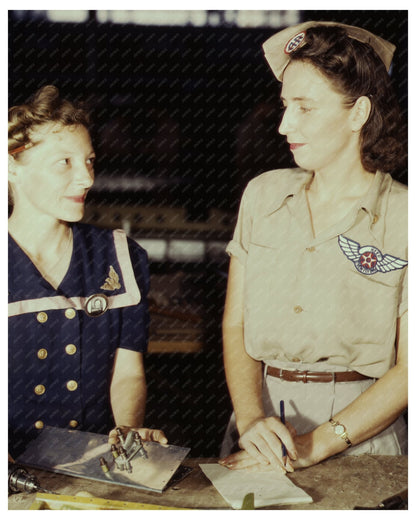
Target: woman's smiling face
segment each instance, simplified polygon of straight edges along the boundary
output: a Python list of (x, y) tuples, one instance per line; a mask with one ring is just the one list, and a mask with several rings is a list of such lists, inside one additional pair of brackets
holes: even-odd
[(31, 135), (31, 140), (35, 145), (23, 153), (21, 158), (16, 162), (11, 180), (19, 209), (25, 211), (29, 217), (36, 214), (48, 215), (55, 219), (70, 222), (78, 221), (83, 217), (85, 196), (93, 183), (94, 175), (93, 165), (95, 156), (88, 131), (84, 126), (63, 126), (58, 124), (50, 123), (34, 129)]
[(285, 110), (279, 129), (279, 133), (286, 136), (295, 160), (298, 165), (307, 170), (317, 171), (333, 167), (348, 154), (355, 153), (359, 154), (358, 137), (351, 124), (351, 109), (345, 105), (343, 96), (336, 91), (328, 80), (312, 64), (301, 61), (294, 61), (289, 64), (284, 73), (281, 97)]

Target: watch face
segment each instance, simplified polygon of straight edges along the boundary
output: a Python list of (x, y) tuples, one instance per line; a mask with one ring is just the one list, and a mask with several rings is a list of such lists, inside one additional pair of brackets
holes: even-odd
[(345, 431), (345, 429), (343, 425), (342, 425), (339, 424), (335, 426), (334, 430), (337, 435), (342, 435)]

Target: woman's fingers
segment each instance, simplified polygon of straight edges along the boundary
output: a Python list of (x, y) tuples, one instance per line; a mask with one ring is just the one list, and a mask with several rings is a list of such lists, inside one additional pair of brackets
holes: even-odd
[(297, 454), (294, 438), (296, 435), (296, 431), (294, 427), (288, 422), (284, 425), (278, 418), (274, 417), (269, 417), (266, 419), (267, 423), (268, 430), (274, 433), (280, 440), (282, 444), (284, 444), (288, 454), (291, 459), (296, 460)]
[(241, 441), (240, 439), (239, 446), (245, 451), (259, 464), (266, 466), (270, 464), (270, 460), (266, 453), (261, 448), (262, 443), (262, 439), (257, 437), (248, 437)]
[[(247, 471), (259, 471), (263, 472), (276, 470), (276, 468), (270, 464), (266, 464), (268, 465), (258, 463), (256, 459), (251, 456), (246, 450), (241, 450), (230, 455), (218, 461), (219, 464), (231, 470), (241, 470), (243, 469)], [(278, 471), (282, 471), (282, 469), (279, 465)], [(289, 470), (292, 471), (293, 469)]]
[[(270, 432), (265, 431), (260, 434), (258, 433), (254, 435), (248, 436), (240, 440), (240, 447), (244, 449), (261, 464), (266, 465), (270, 464), (275, 467), (278, 466), (279, 468), (283, 466), (282, 457), (282, 449), (281, 444), (277, 437)], [(279, 458), (278, 453), (280, 453), (280, 460)]]
[(294, 438), (295, 438), (297, 434), (297, 432), (295, 428), (290, 422), (286, 420), (285, 425), (287, 428), (289, 432), (293, 439)]
[(296, 446), (295, 445), (294, 438), (296, 435), (296, 430), (292, 427), (294, 433), (292, 434), (288, 424), (288, 426), (283, 428), (285, 429), (278, 432), (278, 434), (282, 442), (285, 446), (289, 456), (292, 460), (296, 460), (298, 455), (297, 454)]
[(139, 428), (141, 429), (133, 429), (138, 432), (143, 441), (157, 442), (161, 444), (165, 444), (169, 443), (167, 438), (162, 430), (149, 429), (143, 428)]
[(121, 431), (122, 435), (125, 437), (129, 431), (137, 431), (143, 441), (150, 442), (157, 442), (164, 445), (168, 443), (168, 439), (162, 430), (151, 429), (147, 428), (135, 428), (120, 426), (110, 431), (109, 436), (108, 444), (118, 444), (120, 441), (119, 434), (117, 430)]
[(115, 429), (114, 429), (110, 431), (109, 435), (108, 444), (113, 444), (115, 445), (119, 443), (119, 440), (118, 435)]
[(284, 444), (283, 440), (278, 437), (276, 432), (272, 431), (267, 431), (264, 435), (265, 444), (267, 444), (267, 447), (263, 448), (263, 452), (265, 453), (268, 458), (270, 462), (274, 467), (279, 466), (286, 471), (292, 472), (293, 468), (290, 462), (290, 458), (287, 452), (284, 452)]
[(295, 431), (291, 425), (287, 428), (277, 417), (269, 417), (258, 421), (245, 432), (241, 437), (238, 445), (245, 450), (259, 463), (265, 465), (270, 464), (275, 468), (281, 469), (293, 472), (293, 468), (288, 457), (283, 452), (282, 444), (285, 445), (287, 453), (291, 459), (295, 460), (297, 456), (295, 445), (291, 435), (290, 430)]
[[(218, 463), (230, 469), (245, 469), (251, 467), (258, 467), (259, 465), (256, 459), (251, 456), (247, 451), (241, 450), (230, 455), (224, 458), (219, 460)], [(260, 466), (264, 468), (264, 465), (260, 464)]]

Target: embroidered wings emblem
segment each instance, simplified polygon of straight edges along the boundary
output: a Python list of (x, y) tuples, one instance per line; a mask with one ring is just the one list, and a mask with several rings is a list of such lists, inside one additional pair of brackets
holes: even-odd
[(338, 238), (339, 245), (342, 251), (348, 259), (352, 261), (357, 270), (363, 274), (370, 275), (379, 272), (385, 273), (390, 271), (404, 268), (409, 262), (388, 254), (383, 255), (380, 250), (373, 246), (361, 246), (360, 244), (342, 235), (341, 234)]
[(99, 288), (106, 290), (114, 290), (118, 289), (122, 286), (119, 282), (119, 276), (111, 265), (109, 269), (109, 274), (105, 281), (105, 283)]

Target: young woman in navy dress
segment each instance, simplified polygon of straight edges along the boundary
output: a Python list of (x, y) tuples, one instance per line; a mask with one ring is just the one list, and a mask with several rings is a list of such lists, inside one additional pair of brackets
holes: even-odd
[(115, 427), (138, 430), (143, 440), (167, 442), (163, 431), (143, 428), (146, 396), (146, 386), (143, 355), (147, 347), (149, 321), (147, 299), (149, 276), (146, 252), (120, 230), (105, 230), (79, 223), (83, 216), (85, 199), (94, 181), (94, 152), (88, 128), (88, 116), (84, 109), (61, 98), (55, 86), (44, 86), (25, 104), (9, 109), (9, 190), (12, 208), (9, 223), (9, 453), (15, 458), (45, 426), (51, 426), (110, 434), (109, 442), (115, 442)]

